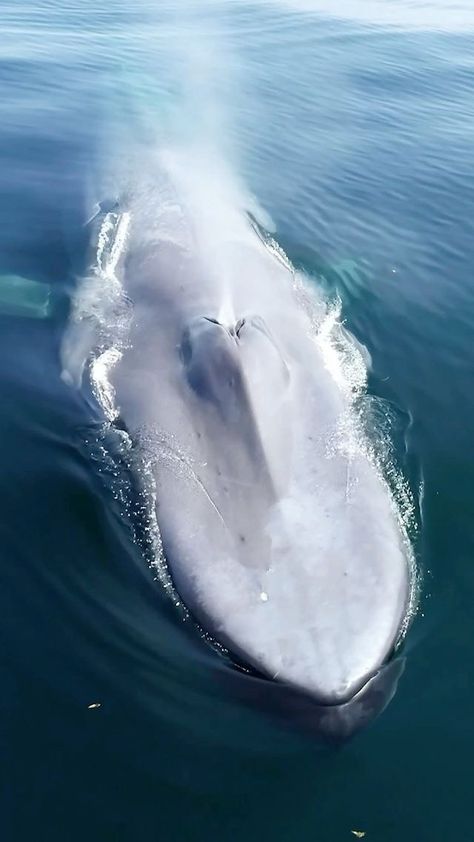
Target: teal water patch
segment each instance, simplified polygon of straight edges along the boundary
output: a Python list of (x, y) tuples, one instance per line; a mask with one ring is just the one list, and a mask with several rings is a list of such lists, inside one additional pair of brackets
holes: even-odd
[(53, 295), (50, 285), (42, 282), (33, 280), (19, 275), (10, 274), (0, 276), (0, 314), (4, 315), (15, 316), (37, 319), (44, 319), (51, 316), (53, 309)]

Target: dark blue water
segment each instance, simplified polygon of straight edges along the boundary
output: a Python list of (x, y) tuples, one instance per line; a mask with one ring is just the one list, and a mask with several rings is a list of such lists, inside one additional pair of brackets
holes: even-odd
[[(0, 644), (1, 838), (133, 842), (197, 840), (349, 840), (354, 829), (383, 842), (472, 839), (471, 757), (473, 752), (474, 522), (473, 392), (474, 292), (472, 277), (474, 231), (474, 13), (465, 3), (351, 0), (335, 11), (323, 0), (138, 4), (41, 1), (3, 4), (0, 21), (0, 286), (13, 274), (51, 285), (55, 304), (44, 318), (16, 314), (0, 303)], [(111, 194), (138, 137), (150, 146), (198, 137), (212, 143), (275, 221), (278, 238), (291, 258), (330, 297), (340, 296), (346, 324), (371, 353), (369, 389), (390, 411), (394, 458), (411, 488), (419, 527), (415, 543), (422, 579), (419, 609), (405, 644), (407, 667), (394, 702), (370, 728), (338, 751), (326, 750), (237, 700), (226, 680), (227, 667), (167, 598), (134, 531), (141, 506), (93, 402), (61, 381), (59, 351), (72, 292), (87, 259), (83, 223), (95, 202)]]

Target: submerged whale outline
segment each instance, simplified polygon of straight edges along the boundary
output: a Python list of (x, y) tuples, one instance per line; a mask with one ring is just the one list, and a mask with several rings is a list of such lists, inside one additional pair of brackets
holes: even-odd
[[(221, 500), (195, 472), (191, 483), (182, 469), (164, 470), (170, 488), (174, 484), (172, 500), (200, 500), (200, 511), (207, 511), (203, 521), (207, 528), (220, 524), (221, 535), (229, 533), (229, 522), (237, 537), (236, 552), (242, 551), (241, 564), (248, 567), (252, 552), (261, 561), (268, 555), (261, 572), (257, 563), (255, 574), (255, 598), (264, 604), (273, 598), (260, 582), (270, 566), (268, 536), (256, 535), (251, 530), (266, 518), (270, 509), (278, 506), (282, 491), (288, 484), (287, 468), (274, 471), (275, 441), (269, 446), (262, 436), (260, 413), (266, 414), (256, 391), (262, 380), (249, 375), (249, 360), (255, 360), (256, 350), (242, 360), (243, 338), (266, 355), (268, 377), (281, 398), (293, 374), (282, 350), (281, 338), (275, 338), (275, 319), (269, 328), (263, 316), (254, 314), (250, 306), (242, 308), (234, 321), (222, 313), (221, 302), (208, 304), (205, 289), (204, 301), (187, 302), (182, 315), (168, 290), (158, 303), (169, 305), (169, 315), (179, 321), (179, 329), (171, 331), (166, 345), (173, 353), (173, 376), (179, 373), (172, 385), (191, 414), (200, 412), (213, 433), (224, 430), (230, 442), (236, 443), (237, 460), (227, 459), (227, 469), (240, 471), (244, 460), (248, 488), (238, 492), (239, 506), (246, 494), (251, 498), (256, 482), (258, 492), (244, 518), (250, 519), (250, 539), (244, 534), (238, 517), (227, 504), (223, 514)], [(217, 623), (212, 600), (200, 605), (190, 561), (191, 538), (181, 542), (179, 521), (165, 501), (167, 493), (162, 475), (158, 480), (158, 520), (166, 557), (175, 587), (196, 620), (232, 653), (274, 682), (265, 681), (263, 690), (260, 676), (237, 681), (236, 692), (244, 697), (257, 688), (256, 695), (280, 713), (297, 713), (297, 718), (332, 740), (349, 736), (379, 713), (393, 696), (404, 665), (404, 659), (392, 657), (410, 609), (413, 578), (402, 535), (398, 559), (399, 596), (392, 605), (393, 618), (392, 629), (381, 647), (383, 655), (349, 682), (321, 690), (309, 684), (303, 674), (300, 681), (284, 668), (273, 670), (265, 660), (266, 653), (249, 652), (226, 627), (222, 612)], [(134, 299), (135, 337), (129, 343), (135, 353), (135, 366), (142, 362), (145, 376), (140, 379), (135, 368), (126, 369), (127, 350), (111, 377), (125, 425), (133, 436), (149, 418), (147, 412), (140, 414), (154, 383), (147, 361), (149, 352), (136, 351), (137, 336), (150, 330), (150, 312), (154, 312), (153, 285), (149, 279), (150, 273), (162, 278), (171, 258), (186, 265), (187, 251), (157, 237), (134, 248), (132, 235), (130, 249), (122, 264), (125, 292)], [(144, 279), (135, 291), (128, 286), (127, 280), (134, 271)], [(99, 205), (99, 209), (111, 206), (104, 215), (120, 217), (117, 202)], [(223, 478), (217, 488), (222, 491), (226, 473), (218, 468), (217, 474)], [(179, 442), (177, 430), (168, 424), (168, 433)], [(286, 430), (280, 431), (275, 444), (284, 443)], [(198, 515), (194, 522), (202, 536), (202, 522)], [(255, 234), (254, 220), (246, 228)], [(284, 415), (284, 402), (280, 401), (279, 410)], [(261, 235), (255, 238), (265, 248)], [(385, 517), (393, 508), (384, 508)], [(94, 344), (89, 335), (86, 344)], [(283, 263), (283, 273), (289, 268)]]

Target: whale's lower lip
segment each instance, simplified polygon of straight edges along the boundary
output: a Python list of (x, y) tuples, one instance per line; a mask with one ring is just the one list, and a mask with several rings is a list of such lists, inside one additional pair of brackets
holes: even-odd
[(249, 659), (244, 651), (238, 652), (229, 641), (217, 641), (212, 632), (206, 631), (206, 636), (225, 648), (229, 668), (224, 672), (230, 682), (232, 694), (253, 708), (257, 708), (265, 714), (275, 715), (283, 725), (335, 746), (351, 738), (378, 717), (388, 705), (396, 693), (399, 681), (405, 669), (405, 658), (393, 651), (386, 659), (343, 693), (338, 689), (329, 688), (322, 694), (290, 682), (283, 677), (272, 677)]
[(386, 662), (360, 686), (358, 690), (343, 701), (336, 699), (323, 701), (315, 696), (282, 681), (274, 680), (255, 671), (253, 667), (246, 665), (239, 661), (237, 665), (245, 674), (236, 670), (231, 671), (238, 677), (231, 691), (243, 701), (253, 707), (257, 707), (264, 713), (276, 716), (279, 720), (299, 731), (330, 744), (337, 745), (351, 738), (368, 725), (387, 707), (394, 695), (405, 667), (405, 659), (400, 655)]

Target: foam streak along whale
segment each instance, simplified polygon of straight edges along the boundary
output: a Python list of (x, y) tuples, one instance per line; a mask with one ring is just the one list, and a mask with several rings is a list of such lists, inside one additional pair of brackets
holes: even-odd
[(127, 346), (110, 374), (118, 409), (131, 437), (147, 435), (155, 450), (157, 517), (166, 557), (177, 592), (202, 626), (246, 663), (267, 676), (310, 696), (318, 705), (347, 706), (375, 683), (399, 636), (409, 611), (411, 584), (409, 553), (394, 503), (363, 442), (354, 419), (350, 389), (339, 379), (322, 347), (316, 305), (311, 304), (287, 263), (266, 247), (239, 206), (220, 186), (219, 177), (183, 165), (179, 158), (167, 158), (156, 185), (129, 198), (127, 209), (130, 221), (126, 253), (117, 271), (133, 306)]

